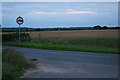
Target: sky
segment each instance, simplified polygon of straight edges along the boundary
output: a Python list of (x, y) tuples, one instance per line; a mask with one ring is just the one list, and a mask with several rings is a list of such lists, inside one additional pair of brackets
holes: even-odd
[(119, 2), (119, 0), (0, 0), (3, 2)]
[(56, 27), (92, 27), (96, 25), (107, 26), (113, 27), (118, 25), (118, 3), (116, 2), (3, 2), (2, 5), (2, 26), (5, 27), (15, 27), (19, 25), (16, 23), (16, 19), (19, 15), (23, 17), (24, 19), (24, 23), (20, 26), (23, 27), (37, 27), (41, 28)]

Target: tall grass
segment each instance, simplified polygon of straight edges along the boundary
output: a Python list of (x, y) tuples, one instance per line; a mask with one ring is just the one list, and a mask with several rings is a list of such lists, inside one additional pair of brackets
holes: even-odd
[(22, 75), (24, 71), (27, 67), (27, 62), (25, 58), (24, 58), (22, 53), (15, 50), (16, 49), (7, 48), (9, 49), (4, 49), (2, 53), (3, 54), (2, 57), (3, 55), (2, 59), (3, 63), (2, 68), (2, 79), (5, 80), (9, 80), (13, 78), (17, 78)]
[[(2, 74), (2, 51), (0, 51), (0, 74)], [(2, 75), (0, 75), (0, 80), (2, 77)]]
[(28, 43), (24, 42), (26, 43), (19, 43), (13, 42), (9, 42), (3, 45), (14, 46), (20, 47), (33, 48), (43, 49), (58, 50), (62, 50), (77, 51), (81, 51), (90, 52), (105, 53), (110, 53), (119, 54), (118, 51), (118, 49), (114, 48), (101, 47), (97, 46), (93, 46), (79, 45), (62, 45), (58, 44), (60, 45), (55, 44), (57, 45), (49, 44), (42, 44)]
[(14, 46), (22, 47), (33, 48), (46, 49), (61, 50), (65, 50), (80, 51), (94, 52), (103, 53), (118, 53), (118, 38), (108, 38), (92, 37), (41, 37), (37, 38), (32, 38), (32, 40), (31, 41), (18, 43), (19, 42), (7, 42), (3, 43), (3, 45)]
[(33, 43), (42, 44), (50, 44), (57, 45), (55, 44), (60, 45), (75, 45), (82, 46), (80, 45), (91, 46), (96, 46), (110, 48), (118, 48), (118, 38), (102, 38), (88, 37), (52, 37), (54, 38), (48, 37), (44, 37), (46, 38), (33, 38), (31, 42)]

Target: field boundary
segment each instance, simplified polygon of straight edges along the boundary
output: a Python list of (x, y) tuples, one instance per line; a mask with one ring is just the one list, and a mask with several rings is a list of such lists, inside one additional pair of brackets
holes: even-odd
[(66, 51), (64, 50), (69, 51), (77, 51), (88, 52), (103, 53), (118, 54), (119, 54), (118, 51), (118, 49), (113, 48), (109, 48), (96, 46), (92, 46), (82, 45), (78, 47), (79, 46), (73, 45), (53, 45), (49, 44), (51, 45), (46, 44), (42, 44), (28, 43), (23, 43), (11, 42), (7, 42), (2, 44), (4, 45), (2, 46), (9, 46), (22, 47), (31, 48), (42, 49), (57, 50), (62, 50)]

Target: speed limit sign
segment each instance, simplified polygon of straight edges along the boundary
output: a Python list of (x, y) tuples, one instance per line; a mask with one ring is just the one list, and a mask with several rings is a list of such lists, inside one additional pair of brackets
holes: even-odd
[(23, 18), (19, 16), (19, 18), (18, 16), (16, 20), (17, 24), (21, 25), (22, 23), (23, 25), (24, 19)]

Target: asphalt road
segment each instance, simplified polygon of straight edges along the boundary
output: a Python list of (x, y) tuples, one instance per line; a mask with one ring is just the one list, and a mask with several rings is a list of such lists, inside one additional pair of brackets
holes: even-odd
[[(36, 49), (27, 48), (15, 47), (11, 47), (23, 52), (25, 57), (33, 59), (38, 59), (39, 64), (37, 65), (38, 69), (29, 73), (24, 75), (23, 78), (117, 78), (118, 76), (118, 55), (116, 54), (112, 54), (94, 53), (87, 52), (73, 51), (60, 51), (54, 50)], [(8, 48), (8, 46), (6, 46), (2, 48)]]

